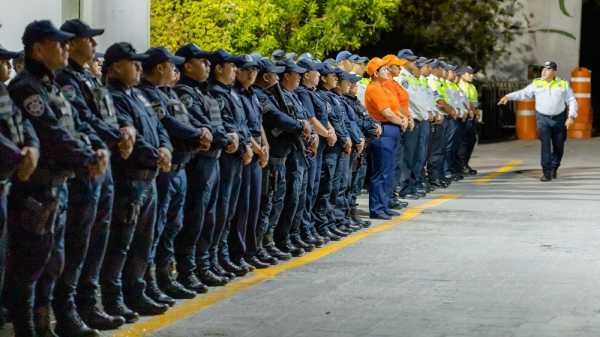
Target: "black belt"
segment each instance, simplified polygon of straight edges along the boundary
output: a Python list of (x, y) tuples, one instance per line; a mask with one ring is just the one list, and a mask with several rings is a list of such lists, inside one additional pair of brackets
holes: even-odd
[(389, 122), (381, 122), (382, 127), (384, 125), (392, 126), (399, 127), (400, 127), (399, 125)]
[(124, 170), (124, 176), (133, 180), (140, 180), (147, 181), (152, 180), (157, 177), (158, 173), (157, 169), (152, 170), (150, 169), (133, 169), (127, 168), (125, 169)]
[(536, 114), (540, 115), (544, 117), (549, 118), (553, 120), (557, 120), (562, 119), (566, 117), (566, 112), (563, 112), (557, 115), (551, 115), (543, 114), (537, 111), (536, 110)]

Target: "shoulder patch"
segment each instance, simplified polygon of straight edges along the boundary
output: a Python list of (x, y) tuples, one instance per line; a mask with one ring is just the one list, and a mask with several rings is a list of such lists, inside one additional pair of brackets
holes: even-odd
[(61, 90), (65, 98), (70, 101), (74, 100), (76, 97), (76, 90), (74, 86), (70, 85), (66, 85), (62, 87)]
[(27, 97), (24, 101), (23, 106), (27, 112), (31, 115), (35, 117), (38, 117), (42, 115), (45, 109), (43, 100), (42, 99), (40, 95), (34, 95)]
[(188, 108), (192, 107), (193, 103), (193, 98), (192, 96), (188, 94), (185, 94), (180, 97), (181, 102)]

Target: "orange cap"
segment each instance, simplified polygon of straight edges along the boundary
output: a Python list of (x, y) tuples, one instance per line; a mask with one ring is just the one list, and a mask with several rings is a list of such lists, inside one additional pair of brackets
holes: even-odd
[(383, 59), (387, 64), (394, 65), (402, 66), (409, 62), (407, 60), (398, 58), (397, 56), (392, 54), (389, 54), (385, 56), (384, 55)]
[(369, 76), (373, 76), (373, 74), (383, 66), (387, 65), (387, 62), (382, 59), (378, 57), (374, 57), (368, 62), (367, 67), (367, 72)]

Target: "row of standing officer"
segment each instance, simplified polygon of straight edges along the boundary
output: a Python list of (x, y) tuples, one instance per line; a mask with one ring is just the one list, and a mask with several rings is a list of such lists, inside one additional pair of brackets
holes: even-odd
[[(0, 86), (2, 146), (1, 206), (7, 237), (6, 283), (2, 298), (17, 336), (99, 336), (98, 330), (114, 329), (137, 320), (139, 316), (163, 314), (177, 299), (190, 298), (212, 286), (224, 285), (234, 277), (287, 260), (370, 225), (352, 213), (365, 178), (366, 162), (361, 159), (367, 142), (380, 136), (381, 126), (369, 117), (355, 95), (360, 77), (305, 54), (295, 60), (274, 55), (276, 61), (257, 55), (235, 56), (221, 50), (209, 53), (192, 44), (183, 45), (174, 55), (164, 48), (153, 48), (140, 55), (128, 42), (111, 44), (104, 56), (102, 82), (87, 70), (95, 57), (96, 37), (104, 32), (77, 20), (69, 20), (58, 29), (48, 20), (29, 23), (23, 35), (25, 67), (7, 87)], [(17, 55), (1, 49), (2, 67)], [(51, 307), (57, 322), (53, 329), (50, 323)]]

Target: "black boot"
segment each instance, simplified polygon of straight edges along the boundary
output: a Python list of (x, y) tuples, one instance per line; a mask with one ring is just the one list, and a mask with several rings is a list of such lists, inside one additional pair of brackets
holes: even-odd
[(58, 337), (58, 335), (53, 331), (51, 327), (50, 314), (50, 308), (47, 306), (34, 309), (34, 319), (33, 319), (35, 327), (35, 331), (38, 337)]
[(248, 272), (251, 272), (255, 270), (256, 268), (252, 265), (247, 262), (243, 257), (242, 257), (238, 259), (236, 263), (238, 265), (242, 268), (248, 270)]
[(215, 250), (213, 253), (215, 254), (211, 256), (211, 270), (218, 276), (226, 278), (228, 281), (233, 280), (236, 276), (235, 274), (227, 271), (222, 267), (219, 261), (218, 254), (219, 253)]
[(100, 330), (112, 330), (116, 329), (125, 324), (125, 318), (121, 316), (112, 316), (103, 311), (96, 306), (92, 306), (90, 307), (79, 307), (78, 309), (80, 316), (87, 325), (92, 328)]
[(248, 272), (249, 271), (235, 264), (231, 261), (229, 257), (222, 257), (220, 260), (220, 264), (223, 268), (226, 271), (234, 274), (237, 276), (243, 276), (247, 274)]
[(199, 294), (208, 292), (208, 287), (204, 284), (197, 278), (195, 274), (191, 273), (192, 274), (186, 274), (180, 273), (177, 280), (184, 288), (193, 291)]
[(33, 313), (29, 310), (23, 306), (17, 309), (13, 309), (9, 310), (9, 316), (12, 323), (13, 328), (15, 337), (37, 337), (34, 327)]
[(298, 247), (293, 244), (289, 240), (281, 244), (277, 247), (283, 252), (288, 253), (295, 257), (298, 257), (304, 255), (305, 253), (304, 249)]
[(133, 294), (126, 295), (125, 301), (130, 308), (141, 315), (146, 316), (152, 316), (159, 315), (164, 313), (169, 309), (168, 305), (158, 303), (148, 297), (145, 293), (140, 293), (139, 291)]
[(139, 320), (139, 314), (131, 309), (120, 299), (110, 299), (103, 294), (102, 299), (104, 309), (107, 314), (113, 316), (119, 316), (124, 318), (126, 323), (133, 323)]
[(253, 266), (257, 269), (264, 269), (270, 267), (271, 265), (267, 263), (265, 263), (255, 255), (247, 259), (246, 258), (247, 263), (248, 263)]
[(294, 235), (291, 237), (291, 241), (293, 245), (302, 249), (306, 252), (310, 252), (311, 251), (316, 247), (306, 242), (301, 239), (300, 235)]
[(57, 334), (62, 337), (100, 337), (99, 331), (88, 327), (74, 309), (64, 311), (60, 313), (56, 310), (55, 314), (57, 321), (55, 328)]
[(274, 243), (270, 243), (264, 247), (266, 251), (270, 256), (274, 257), (279, 260), (284, 261), (290, 260), (292, 257), (292, 255), (284, 252), (280, 250), (276, 247)]
[(156, 274), (156, 266), (148, 266), (145, 277), (146, 285), (146, 295), (156, 302), (159, 303), (165, 304), (171, 307), (175, 305), (176, 301), (172, 298), (164, 293), (159, 287), (157, 283)]
[(174, 299), (191, 299), (196, 296), (196, 292), (187, 289), (182, 285), (174, 279), (170, 271), (170, 265), (165, 266), (157, 267), (156, 272), (156, 277), (158, 285), (164, 292), (167, 295)]
[(279, 260), (275, 257), (270, 255), (265, 248), (260, 248), (257, 253), (256, 256), (259, 260), (260, 261), (266, 264), (273, 265), (274, 265), (278, 264)]

